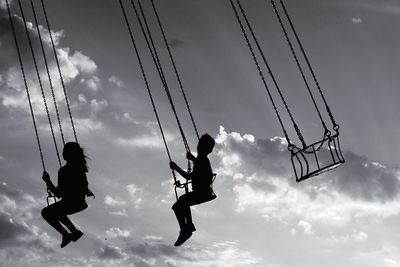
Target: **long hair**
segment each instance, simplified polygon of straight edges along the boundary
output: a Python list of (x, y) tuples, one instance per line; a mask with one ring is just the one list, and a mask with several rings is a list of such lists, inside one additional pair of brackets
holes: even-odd
[(79, 144), (75, 142), (69, 142), (65, 144), (63, 151), (63, 156), (66, 161), (72, 164), (86, 172), (88, 172), (87, 161), (87, 157), (84, 152), (83, 148), (81, 148)]

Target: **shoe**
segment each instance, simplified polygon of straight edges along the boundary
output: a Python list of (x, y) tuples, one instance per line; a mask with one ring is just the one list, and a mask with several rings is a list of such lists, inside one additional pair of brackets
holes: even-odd
[(181, 245), (189, 239), (192, 235), (193, 234), (189, 231), (180, 231), (179, 237), (178, 238), (174, 245), (176, 246), (180, 246)]
[(193, 223), (188, 224), (186, 226), (186, 230), (192, 232), (196, 231), (196, 229)]
[(71, 238), (73, 242), (75, 242), (83, 236), (83, 232), (82, 232), (78, 230), (77, 230), (72, 233), (71, 234)]
[(64, 248), (67, 245), (73, 240), (71, 234), (68, 233), (68, 234), (62, 236), (62, 242), (60, 246), (62, 247), (60, 248)]

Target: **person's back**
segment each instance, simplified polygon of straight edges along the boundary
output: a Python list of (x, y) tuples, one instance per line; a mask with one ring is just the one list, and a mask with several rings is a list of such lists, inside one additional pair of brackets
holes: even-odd
[(194, 192), (205, 193), (210, 193), (213, 174), (210, 162), (206, 155), (199, 155), (194, 161), (194, 163), (192, 175), (192, 189)]
[(74, 166), (74, 164), (67, 163), (67, 164), (59, 169), (58, 176), (58, 187), (60, 191), (60, 194), (63, 200), (70, 203), (83, 204), (85, 203), (85, 198), (87, 193), (88, 183), (85, 170), (84, 170), (78, 166)]

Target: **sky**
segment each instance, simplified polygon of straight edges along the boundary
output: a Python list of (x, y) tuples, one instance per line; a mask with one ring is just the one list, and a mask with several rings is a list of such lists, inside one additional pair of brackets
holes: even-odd
[[(182, 247), (173, 247), (179, 228), (171, 207), (175, 200), (168, 159), (118, 1), (93, 0), (45, 1), (80, 143), (89, 157), (89, 185), (97, 198), (87, 200), (89, 208), (70, 217), (85, 234), (78, 242), (59, 249), (60, 237), (42, 218), (39, 211), (46, 206), (46, 189), (41, 177), (42, 167), (14, 42), (4, 0), (0, 2), (0, 266), (239, 266), (243, 267), (400, 266), (400, 235), (398, 231), (400, 220), (400, 143), (396, 141), (400, 128), (398, 113), (400, 54), (400, 36), (397, 30), (400, 20), (400, 2), (393, 0), (285, 0), (286, 4), (340, 129), (341, 144), (346, 163), (339, 168), (296, 184), (283, 134), (228, 0), (155, 0), (200, 133), (210, 133), (217, 141), (210, 160), (217, 177), (213, 187), (217, 197), (214, 201), (192, 208), (196, 232)], [(321, 140), (323, 130), (268, 0), (241, 0), (245, 8), (273, 71), (307, 143)], [(10, 2), (39, 131), (46, 167), (55, 183), (59, 166), (17, 2)], [(128, 1), (124, 0), (174, 161), (185, 167), (185, 151), (175, 120)], [(166, 49), (152, 13), (150, 1), (142, 1), (170, 83), (171, 91), (191, 148), (195, 152), (196, 138), (169, 63)], [(69, 118), (39, 1), (34, 0), (39, 16), (39, 27), (50, 67), (66, 140), (74, 140)], [(28, 0), (22, 1), (60, 150), (62, 146), (37, 33)], [(283, 119), (293, 143), (300, 144), (279, 101)]]

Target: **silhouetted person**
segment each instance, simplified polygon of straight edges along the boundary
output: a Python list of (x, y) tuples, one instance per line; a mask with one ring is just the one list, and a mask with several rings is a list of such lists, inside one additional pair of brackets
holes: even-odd
[(192, 181), (192, 191), (182, 195), (172, 207), (177, 218), (180, 228), (180, 234), (174, 246), (179, 246), (189, 239), (192, 234), (196, 229), (192, 221), (190, 206), (197, 205), (211, 200), (215, 198), (212, 188), (213, 174), (209, 159), (207, 157), (212, 151), (216, 142), (208, 133), (201, 136), (197, 148), (198, 155), (195, 158), (189, 151), (186, 158), (194, 162), (193, 171), (189, 173), (183, 170), (174, 162), (170, 162), (170, 168), (177, 171), (184, 178)]
[[(46, 183), (49, 191), (61, 200), (46, 207), (42, 211), (42, 215), (44, 219), (62, 235), (62, 239), (61, 248), (65, 247), (68, 243), (77, 241), (83, 234), (82, 232), (78, 230), (67, 216), (81, 211), (87, 208), (88, 206), (85, 200), (86, 196), (94, 196), (92, 192), (88, 189), (88, 183), (86, 175), (88, 171), (86, 157), (82, 148), (75, 142), (70, 142), (65, 144), (63, 151), (63, 157), (66, 162), (67, 163), (58, 170), (58, 183), (57, 188), (52, 182), (48, 173), (44, 171), (42, 178)], [(61, 225), (65, 225), (69, 232)]]

